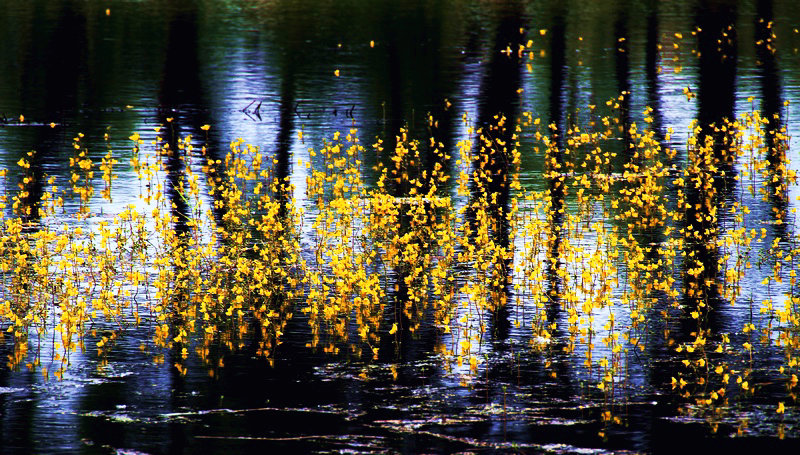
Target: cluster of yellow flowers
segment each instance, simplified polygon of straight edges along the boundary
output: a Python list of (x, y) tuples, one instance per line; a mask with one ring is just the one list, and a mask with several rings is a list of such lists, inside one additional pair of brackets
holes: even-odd
[[(582, 359), (584, 378), (609, 399), (628, 381), (632, 360), (641, 351), (667, 349), (680, 366), (666, 385), (702, 408), (717, 412), (731, 396), (757, 393), (751, 361), (757, 350), (781, 349), (786, 361), (779, 371), (793, 400), (797, 382), (800, 312), (794, 257), (800, 254), (788, 192), (797, 179), (786, 157), (788, 139), (784, 128), (755, 110), (718, 125), (691, 125), (683, 154), (674, 149), (670, 130), (664, 138), (650, 128), (652, 109), (645, 109), (643, 129), (617, 115), (625, 93), (607, 103), (608, 116), (591, 105), (584, 124), (573, 123), (563, 131), (525, 112), (518, 120), (498, 116), (492, 125), (474, 127), (465, 115), (466, 137), (451, 151), (435, 139), (416, 141), (405, 128), (393, 138), (364, 147), (355, 127), (298, 157), (307, 181), (299, 204), (286, 157), (266, 156), (259, 148), (236, 139), (224, 156), (193, 145), (191, 136), (168, 141), (162, 126), (149, 153), (138, 133), (132, 135), (128, 163), (139, 183), (140, 201), (114, 213), (97, 212), (95, 161), (78, 134), (69, 163), (71, 177), (62, 190), (50, 176), (40, 198), (33, 200), (29, 189), (40, 179), (26, 157), (18, 160), (19, 190), (2, 196), (4, 211), (0, 233), (0, 325), (15, 347), (7, 366), (37, 368), (45, 351), (64, 368), (74, 350), (92, 348), (104, 355), (126, 329), (135, 326), (151, 327), (154, 347), (173, 350), (184, 360), (192, 350), (208, 364), (211, 375), (224, 364), (222, 353), (250, 344), (270, 362), (295, 311), (308, 323), (308, 348), (375, 359), (424, 330), (432, 334), (443, 368), (460, 375), (466, 384), (479, 368), (486, 343), (513, 333), (542, 355), (546, 365), (565, 355)], [(119, 158), (109, 148), (99, 161), (103, 189), (99, 198), (111, 201)], [(740, 330), (719, 324), (725, 303), (734, 314), (757, 313)], [(522, 181), (525, 174), (541, 175), (540, 181)], [(541, 162), (540, 172), (522, 169)], [(605, 421), (617, 421), (610, 406)], [(154, 360), (164, 361), (156, 348)]]

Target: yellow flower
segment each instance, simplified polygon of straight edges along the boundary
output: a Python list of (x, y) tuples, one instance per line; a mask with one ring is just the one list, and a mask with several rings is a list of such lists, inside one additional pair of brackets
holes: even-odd
[(210, 125), (206, 124), (200, 127), (200, 129), (204, 131), (208, 131), (210, 129)]

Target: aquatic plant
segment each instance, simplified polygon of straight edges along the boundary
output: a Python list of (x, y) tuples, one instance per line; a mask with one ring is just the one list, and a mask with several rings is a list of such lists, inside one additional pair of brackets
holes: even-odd
[[(174, 352), (175, 368), (185, 374), (184, 360), (194, 353), (214, 372), (224, 365), (224, 353), (249, 346), (270, 363), (292, 318), (302, 317), (308, 347), (367, 361), (391, 359), (422, 330), (434, 332), (441, 367), (467, 384), (480, 374), (486, 343), (514, 336), (526, 341), (548, 369), (558, 356), (580, 359), (584, 370), (573, 372), (606, 404), (600, 419), (610, 425), (625, 417), (615, 407), (631, 390), (631, 374), (640, 351), (669, 350), (675, 364), (659, 387), (673, 392), (714, 425), (733, 400), (747, 400), (768, 384), (783, 383), (787, 398), (775, 406), (781, 415), (794, 406), (800, 355), (800, 310), (795, 263), (800, 250), (788, 194), (798, 177), (788, 164), (786, 127), (755, 110), (715, 125), (690, 124), (683, 150), (650, 126), (652, 109), (645, 109), (643, 127), (622, 118), (623, 93), (559, 130), (527, 112), (515, 120), (498, 115), (491, 125), (476, 126), (464, 115), (465, 138), (451, 151), (434, 139), (414, 139), (407, 128), (365, 147), (355, 127), (331, 137), (299, 159), (307, 177), (300, 205), (286, 156), (272, 156), (238, 138), (223, 155), (190, 136), (175, 138), (168, 118), (148, 147), (139, 133), (130, 135), (130, 151), (89, 151), (81, 133), (74, 138), (68, 182), (31, 171), (32, 152), (0, 176), (19, 180), (18, 190), (1, 196), (5, 209), (0, 230), (0, 325), (14, 347), (6, 366), (62, 375), (74, 351), (96, 349), (101, 359), (129, 329), (150, 328), (154, 361), (164, 361), (164, 350)], [(112, 214), (103, 202), (115, 198), (115, 171), (125, 165), (138, 176), (139, 202)], [(535, 155), (543, 162), (543, 183), (520, 180), (521, 155)], [(779, 371), (758, 370), (752, 360), (760, 352), (779, 353), (785, 360)], [(723, 329), (717, 319), (726, 310), (751, 314), (743, 328)], [(374, 163), (375, 183), (365, 183), (365, 162)], [(44, 187), (39, 198), (31, 198), (34, 183)]]

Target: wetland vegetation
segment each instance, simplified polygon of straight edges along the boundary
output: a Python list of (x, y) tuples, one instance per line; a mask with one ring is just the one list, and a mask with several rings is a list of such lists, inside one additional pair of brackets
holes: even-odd
[(9, 69), (0, 79), (0, 204), (0, 345), (6, 365), (0, 373), (1, 446), (9, 451), (116, 453), (260, 450), (369, 453), (422, 452), (660, 452), (681, 448), (792, 447), (800, 437), (797, 396), (800, 353), (799, 235), (797, 226), (796, 104), (800, 17), (789, 2), (685, 1), (670, 9), (658, 2), (620, 1), (585, 8), (561, 2), (491, 3), (453, 1), (385, 4), (368, 11), (363, 2), (220, 2), (210, 1), (3, 3), (9, 45), (0, 52)]

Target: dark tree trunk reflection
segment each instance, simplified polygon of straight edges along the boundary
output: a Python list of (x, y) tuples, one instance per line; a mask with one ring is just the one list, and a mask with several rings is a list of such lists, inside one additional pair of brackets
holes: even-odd
[[(519, 110), (522, 66), (515, 52), (522, 38), (520, 31), (523, 27), (522, 12), (518, 7), (501, 11), (484, 78), (481, 84), (480, 104), (477, 122), (481, 134), (488, 142), (478, 141), (479, 153), (474, 164), (482, 169), (484, 178), (479, 189), (473, 184), (470, 204), (486, 204), (490, 235), (495, 247), (503, 251), (510, 251), (508, 215), (512, 166), (511, 162), (512, 150), (516, 148), (517, 137), (515, 131)], [(513, 266), (511, 259), (495, 258), (498, 262), (493, 265), (503, 278), (490, 286), (490, 305), (492, 309), (493, 336), (502, 341), (508, 337), (510, 326), (508, 305), (510, 289), (507, 279)]]
[(548, 321), (556, 321), (560, 310), (561, 279), (559, 275), (561, 264), (560, 254), (564, 221), (565, 200), (566, 194), (565, 180), (563, 176), (565, 163), (564, 156), (564, 144), (565, 128), (563, 120), (563, 94), (567, 68), (566, 63), (565, 21), (563, 15), (556, 15), (553, 19), (549, 54), (551, 59), (550, 68), (549, 113), (550, 120), (551, 146), (547, 151), (545, 167), (548, 177), (550, 208), (548, 215), (549, 242), (547, 254), (548, 262), (547, 272), (550, 288), (551, 303), (548, 309)]

